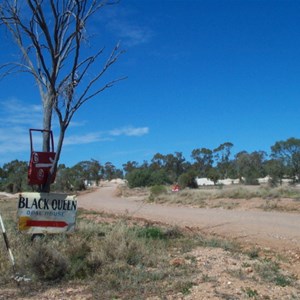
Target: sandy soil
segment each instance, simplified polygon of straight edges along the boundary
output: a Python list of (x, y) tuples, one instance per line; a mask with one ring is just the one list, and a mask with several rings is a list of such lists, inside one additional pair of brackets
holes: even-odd
[(249, 209), (245, 210), (240, 208), (228, 210), (221, 207), (217, 208), (199, 208), (174, 205), (163, 205), (147, 203), (142, 201), (143, 197), (117, 197), (115, 191), (117, 185), (108, 183), (92, 192), (83, 194), (78, 197), (80, 207), (87, 209), (98, 210), (118, 214), (125, 214), (131, 217), (143, 218), (168, 224), (184, 227), (199, 228), (201, 231), (235, 239), (245, 244), (254, 245), (258, 245), (262, 247), (269, 247), (275, 250), (286, 251), (300, 251), (300, 218), (298, 213), (267, 211), (260, 210), (253, 208), (247, 204)]
[[(279, 286), (272, 282), (268, 283), (260, 278), (257, 269), (258, 261), (251, 259), (248, 255), (240, 253), (234, 254), (219, 248), (200, 247), (183, 256), (178, 253), (178, 257), (170, 257), (170, 264), (177, 266), (189, 264), (191, 259), (197, 262), (195, 277), (189, 279), (193, 284), (189, 293), (185, 294), (180, 293), (167, 295), (164, 299), (171, 300), (188, 300), (225, 299), (229, 300), (256, 299), (273, 299), (278, 300), (287, 299), (300, 299), (300, 224), (299, 209), (292, 208), (293, 212), (264, 211), (261, 207), (262, 199), (255, 199), (244, 201), (237, 199), (238, 205), (232, 205), (232, 199), (217, 200), (212, 206), (205, 208), (188, 207), (184, 206), (151, 204), (142, 200), (146, 197), (142, 194), (129, 197), (120, 197), (116, 191), (118, 184), (108, 183), (90, 192), (86, 192), (78, 196), (79, 207), (90, 210), (100, 211), (129, 217), (142, 222), (147, 221), (162, 223), (179, 226), (195, 233), (206, 233), (236, 240), (247, 249), (260, 249), (260, 260), (265, 261), (277, 261), (280, 255), (280, 267), (285, 276), (297, 276), (294, 285)], [(0, 299), (46, 300), (67, 299), (95, 299), (87, 287), (77, 282), (34, 291), (27, 297), (21, 289), (11, 288), (0, 290)], [(161, 300), (156, 296), (144, 299), (153, 300)], [(226, 209), (226, 203), (231, 205), (232, 209)], [(112, 223), (114, 218), (108, 215)], [(221, 201), (223, 205), (219, 205), (217, 201)], [(289, 205), (295, 204), (291, 200)], [(90, 215), (97, 217), (94, 213)]]
[[(280, 255), (284, 258), (280, 266), (284, 272), (298, 278), (296, 285), (283, 287), (258, 281), (254, 262), (245, 255), (241, 254), (234, 256), (230, 253), (222, 249), (210, 248), (203, 248), (195, 249), (191, 254), (198, 262), (199, 274), (194, 280), (194, 285), (189, 295), (171, 295), (165, 299), (183, 299), (187, 300), (208, 299), (300, 299), (300, 229), (299, 208), (295, 209), (293, 200), (287, 201), (288, 206), (292, 207), (293, 212), (275, 211), (265, 211), (261, 208), (263, 199), (254, 199), (250, 201), (234, 200), (240, 203), (232, 209), (224, 209), (222, 205), (218, 208), (200, 208), (172, 205), (166, 205), (150, 204), (143, 201), (143, 196), (120, 198), (115, 194), (116, 184), (107, 184), (92, 192), (79, 196), (79, 206), (86, 209), (98, 210), (111, 213), (124, 215), (136, 218), (141, 218), (152, 221), (161, 222), (236, 240), (247, 249), (255, 248), (261, 249), (262, 257), (268, 260), (276, 260), (276, 256)], [(172, 261), (181, 264), (188, 263), (184, 258), (180, 257)], [(155, 297), (148, 299), (159, 300)], [(223, 198), (222, 203), (227, 201)], [(232, 199), (227, 200), (230, 204)]]

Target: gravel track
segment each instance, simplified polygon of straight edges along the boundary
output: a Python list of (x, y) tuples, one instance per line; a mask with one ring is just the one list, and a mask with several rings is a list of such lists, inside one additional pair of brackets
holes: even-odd
[(137, 198), (122, 198), (115, 196), (116, 184), (109, 183), (102, 187), (98, 188), (93, 192), (84, 194), (78, 197), (79, 207), (116, 214), (125, 214), (132, 217), (148, 219), (152, 221), (161, 222), (182, 227), (200, 228), (203, 232), (215, 234), (225, 237), (236, 239), (244, 244), (255, 245), (262, 247), (268, 247), (273, 250), (290, 251), (300, 251), (300, 219), (299, 214), (294, 213), (255, 211), (243, 211), (237, 210), (194, 208), (182, 206), (176, 206), (153, 204), (145, 203)]

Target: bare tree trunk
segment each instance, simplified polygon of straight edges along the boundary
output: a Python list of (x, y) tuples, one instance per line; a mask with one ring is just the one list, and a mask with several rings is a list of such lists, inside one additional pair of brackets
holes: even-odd
[(43, 152), (50, 152), (50, 135), (49, 131), (51, 130), (52, 120), (53, 105), (54, 99), (53, 93), (50, 92), (47, 96), (46, 94), (43, 100), (43, 129), (46, 130), (43, 134)]
[[(88, 38), (86, 28), (88, 20), (106, 6), (118, 3), (118, 0), (94, 0), (90, 1), (68, 0), (49, 0), (45, 1), (35, 0), (0, 0), (0, 26), (4, 25), (12, 35), (13, 40), (19, 48), (22, 56), (22, 61), (9, 63), (0, 66), (0, 70), (5, 70), (4, 76), (19, 71), (31, 74), (36, 81), (43, 103), (43, 139), (42, 152), (51, 152), (50, 133), (53, 110), (58, 117), (60, 128), (60, 135), (56, 151), (55, 159), (46, 183), (38, 187), (41, 192), (49, 192), (51, 182), (56, 171), (62, 148), (65, 132), (74, 114), (82, 105), (126, 77), (110, 80), (106, 83), (99, 85), (100, 80), (124, 52), (118, 42), (106, 59), (100, 60), (101, 56), (104, 52), (104, 46), (91, 55), (84, 51), (83, 45)], [(91, 65), (97, 68), (95, 72), (89, 72)]]
[[(43, 100), (43, 130), (45, 130), (43, 133), (43, 147), (42, 151), (45, 152), (49, 152), (54, 150), (51, 149), (50, 142), (50, 131), (52, 127), (52, 119), (53, 107), (52, 103), (54, 102), (54, 97), (52, 92), (47, 93), (49, 94), (44, 95)], [(39, 191), (49, 193), (50, 191), (50, 185), (52, 181), (52, 179), (55, 173), (53, 172), (51, 167), (51, 169), (48, 175), (47, 182), (39, 187)]]
[(58, 142), (56, 149), (56, 153), (54, 161), (49, 173), (46, 184), (43, 185), (41, 189), (42, 192), (46, 192), (49, 193), (50, 191), (50, 187), (52, 180), (52, 179), (55, 175), (57, 171), (58, 164), (60, 157), (62, 149), (64, 139), (65, 135), (65, 130), (66, 132), (67, 127), (62, 124), (61, 123), (60, 130), (60, 134)]

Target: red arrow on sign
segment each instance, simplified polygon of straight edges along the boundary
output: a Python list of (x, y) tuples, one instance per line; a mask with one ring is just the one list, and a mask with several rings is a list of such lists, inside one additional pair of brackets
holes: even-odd
[(30, 220), (30, 219), (26, 221), (26, 226), (31, 227), (55, 227), (62, 228), (68, 226), (68, 224), (66, 222), (62, 221), (54, 221), (36, 220)]

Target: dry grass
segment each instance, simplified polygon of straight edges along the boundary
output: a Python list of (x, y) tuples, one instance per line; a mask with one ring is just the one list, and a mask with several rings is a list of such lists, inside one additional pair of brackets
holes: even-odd
[[(255, 208), (266, 210), (291, 211), (300, 211), (300, 188), (289, 186), (273, 188), (264, 186), (224, 186), (224, 187), (189, 189), (185, 189), (173, 194), (170, 188), (166, 192), (156, 193), (151, 193), (151, 191), (147, 194), (144, 189), (145, 197), (149, 202), (160, 203), (164, 203), (185, 205), (197, 207), (233, 209), (245, 206), (246, 200), (249, 204), (253, 200), (260, 199), (259, 203)], [(123, 195), (126, 195), (130, 189), (123, 187)], [(288, 202), (287, 200), (293, 204), (286, 206), (282, 201)], [(132, 189), (131, 193), (133, 196), (134, 191)]]
[[(202, 257), (205, 249), (223, 249), (221, 253), (226, 253), (226, 261), (232, 261), (232, 267), (236, 267), (236, 262), (247, 261), (247, 265), (234, 269), (227, 274), (233, 278), (248, 278), (247, 271), (250, 265), (254, 275), (252, 281), (258, 277), (260, 282), (265, 278), (268, 284), (284, 287), (295, 284), (295, 278), (281, 271), (278, 264), (263, 260), (259, 256), (257, 249), (250, 249), (246, 254), (242, 254), (239, 245), (230, 241), (213, 237), (205, 237), (197, 231), (186, 232), (177, 228), (154, 224), (145, 223), (126, 218), (118, 218), (100, 213), (80, 210), (78, 216), (78, 227), (75, 233), (71, 235), (65, 235), (47, 236), (32, 243), (29, 236), (21, 234), (16, 231), (16, 200), (0, 201), (0, 210), (4, 219), (12, 249), (16, 259), (18, 272), (31, 278), (30, 282), (22, 283), (22, 289), (8, 290), (6, 299), (28, 298), (41, 299), (39, 295), (47, 294), (47, 290), (57, 286), (65, 293), (66, 287), (75, 286), (84, 286), (84, 295), (84, 299), (145, 299), (149, 297), (155, 299), (164, 299), (169, 295), (188, 296), (199, 284), (218, 285), (218, 279), (217, 273), (210, 274), (210, 267), (222, 269), (223, 257), (214, 256)], [(11, 265), (4, 247), (0, 242), (1, 247), (0, 266), (0, 290), (4, 291), (12, 287), (12, 272)], [(255, 291), (250, 281), (249, 286), (245, 287), (243, 293), (248, 296), (255, 295)], [(75, 297), (76, 291), (69, 298)], [(226, 274), (224, 270), (219, 274)], [(201, 263), (202, 258), (205, 264)]]
[[(26, 290), (25, 294), (29, 295), (35, 290), (37, 285), (47, 287), (62, 283), (68, 284), (78, 280), (87, 284), (95, 300), (100, 296), (109, 299), (119, 298), (130, 299), (140, 299), (147, 295), (167, 294), (171, 292), (182, 292), (187, 293), (189, 285), (186, 281), (186, 277), (192, 278), (195, 271), (193, 264), (181, 266), (170, 264), (170, 260), (178, 254), (178, 250), (183, 253), (190, 250), (196, 245), (204, 242), (199, 239), (194, 240), (189, 236), (185, 236), (176, 228), (163, 227), (144, 225), (136, 225), (125, 219), (117, 219), (112, 223), (97, 223), (84, 212), (79, 213), (77, 231), (71, 235), (63, 235), (47, 236), (32, 242), (29, 237), (16, 231), (16, 200), (0, 201), (0, 208), (7, 228), (7, 232), (16, 261), (16, 268), (19, 273), (32, 280), (25, 285), (32, 287)], [(2, 288), (10, 286), (12, 282), (11, 277), (13, 273), (6, 251), (3, 247), (1, 251), (0, 264), (0, 284)], [(98, 215), (94, 211), (91, 216)]]

